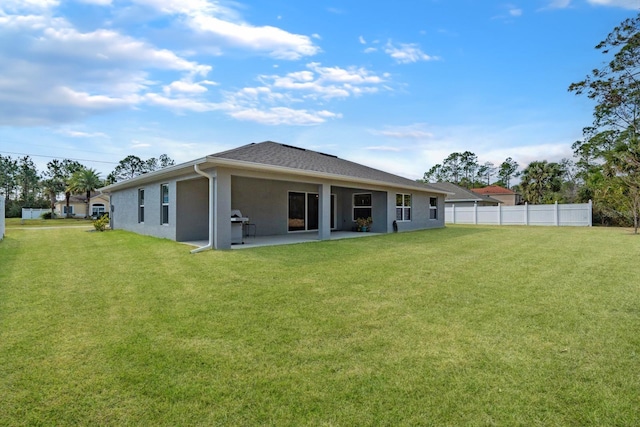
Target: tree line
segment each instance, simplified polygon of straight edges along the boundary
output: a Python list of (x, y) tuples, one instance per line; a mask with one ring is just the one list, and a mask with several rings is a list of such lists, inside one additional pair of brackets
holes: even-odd
[(5, 198), (5, 217), (21, 217), (22, 208), (39, 208), (50, 209), (53, 215), (56, 201), (63, 196), (69, 213), (70, 196), (76, 194), (84, 195), (87, 199), (85, 216), (89, 217), (89, 200), (92, 192), (101, 187), (175, 164), (173, 160), (164, 153), (158, 158), (152, 158), (145, 160), (133, 155), (125, 157), (106, 178), (102, 179), (96, 170), (88, 167), (77, 161), (68, 159), (55, 159), (48, 162), (45, 170), (39, 171), (30, 156), (23, 156), (15, 159), (10, 156), (0, 155), (0, 196)]
[[(633, 18), (626, 19), (594, 48), (608, 56), (602, 67), (594, 70), (582, 81), (570, 84), (568, 90), (578, 95), (585, 95), (595, 103), (592, 124), (583, 129), (583, 138), (572, 145), (574, 159), (564, 159), (560, 162), (534, 161), (521, 170), (510, 157), (497, 167), (490, 163), (478, 164), (476, 155), (468, 151), (452, 154), (424, 174), (423, 182), (448, 181), (470, 188), (492, 184), (504, 186), (520, 193), (524, 201), (531, 203), (576, 202), (593, 201), (594, 220), (606, 224), (632, 226), (637, 235), (640, 223), (640, 14)], [(511, 185), (511, 179), (517, 177), (521, 179), (518, 185)]]
[[(506, 187), (510, 187), (511, 179), (519, 175), (518, 171), (519, 164), (509, 157), (497, 167), (491, 162), (486, 162), (479, 165), (477, 155), (469, 151), (452, 153), (440, 163), (435, 165), (426, 172), (424, 174), (422, 181), (427, 182), (451, 182), (467, 188), (483, 187), (492, 183)], [(497, 180), (492, 180), (493, 177), (497, 177)]]
[[(575, 171), (575, 163), (570, 159), (564, 159), (560, 162), (549, 162), (545, 160), (533, 161), (525, 168), (521, 170), (519, 165), (516, 161), (509, 157), (497, 167), (491, 162), (479, 164), (475, 153), (467, 151), (461, 153), (455, 152), (446, 157), (441, 164), (437, 164), (424, 174), (422, 182), (450, 182), (469, 189), (495, 185), (511, 189), (521, 194), (523, 202), (534, 204), (542, 204), (558, 202), (563, 203), (573, 203), (580, 202), (576, 189), (579, 183)], [(520, 183), (512, 185), (513, 180), (520, 177)]]

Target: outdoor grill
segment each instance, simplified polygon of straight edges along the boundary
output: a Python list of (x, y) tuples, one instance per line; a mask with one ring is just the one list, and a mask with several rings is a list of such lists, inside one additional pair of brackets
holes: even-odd
[(243, 216), (240, 210), (236, 209), (232, 209), (231, 214), (231, 244), (244, 244), (243, 237), (243, 230), (244, 224), (249, 223), (249, 218)]

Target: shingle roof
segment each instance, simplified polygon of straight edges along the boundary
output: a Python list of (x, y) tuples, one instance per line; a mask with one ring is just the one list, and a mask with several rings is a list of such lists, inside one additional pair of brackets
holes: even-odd
[(439, 193), (443, 191), (429, 185), (343, 159), (336, 156), (315, 151), (270, 141), (258, 143), (253, 143), (220, 153), (213, 154), (208, 157), (228, 159), (293, 169), (323, 173), (395, 184), (405, 186), (410, 186), (421, 189), (431, 189)]
[(491, 195), (489, 194), (498, 195), (500, 194), (505, 195), (512, 195), (517, 194), (509, 189), (497, 185), (487, 186), (488, 187), (472, 189), (472, 191), (478, 194)]
[(485, 195), (477, 194), (471, 190), (464, 188), (452, 183), (446, 182), (430, 183), (430, 185), (438, 189), (452, 193), (446, 197), (445, 202), (483, 202), (500, 203), (500, 201)]
[[(86, 203), (86, 194), (72, 194), (69, 199), (70, 203)], [(91, 200), (95, 197), (100, 196), (100, 193), (96, 191), (90, 193)], [(56, 202), (66, 202), (66, 198), (61, 200), (57, 200)]]
[(258, 143), (253, 143), (219, 153), (215, 153), (202, 158), (138, 176), (134, 178), (112, 184), (99, 190), (106, 192), (112, 191), (183, 174), (187, 171), (193, 172), (194, 165), (201, 165), (206, 168), (221, 165), (232, 166), (238, 168), (267, 169), (302, 175), (317, 174), (321, 176), (326, 174), (327, 178), (340, 179), (356, 183), (360, 180), (363, 185), (376, 184), (397, 186), (401, 188), (411, 188), (425, 192), (441, 193), (445, 192), (429, 185), (343, 159), (336, 156), (315, 151), (270, 141)]

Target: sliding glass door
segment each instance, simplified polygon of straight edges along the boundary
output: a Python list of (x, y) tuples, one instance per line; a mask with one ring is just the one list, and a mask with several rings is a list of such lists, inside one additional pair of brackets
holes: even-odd
[(306, 193), (289, 192), (289, 202), (288, 227), (288, 231), (304, 231), (306, 228)]
[[(288, 231), (309, 231), (318, 230), (319, 226), (319, 197), (318, 193), (293, 192), (289, 192), (288, 201)], [(331, 194), (331, 228), (335, 228), (335, 195)]]

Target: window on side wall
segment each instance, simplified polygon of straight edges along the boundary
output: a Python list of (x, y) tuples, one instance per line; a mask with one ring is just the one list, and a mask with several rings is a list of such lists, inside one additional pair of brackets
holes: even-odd
[(169, 224), (169, 184), (162, 184), (161, 187), (161, 224), (166, 225), (164, 224)]
[(140, 223), (144, 223), (144, 194), (145, 190), (143, 189), (139, 189), (138, 192), (138, 222)]
[(372, 193), (358, 193), (353, 195), (353, 222), (358, 218), (367, 218), (372, 217)]
[(99, 217), (105, 214), (106, 211), (105, 208), (104, 204), (97, 203), (97, 204), (92, 205), (92, 216), (95, 217)]
[(430, 214), (429, 218), (433, 220), (436, 220), (437, 218), (437, 197), (430, 197)]
[(396, 193), (396, 221), (411, 221), (411, 194), (406, 194)]

